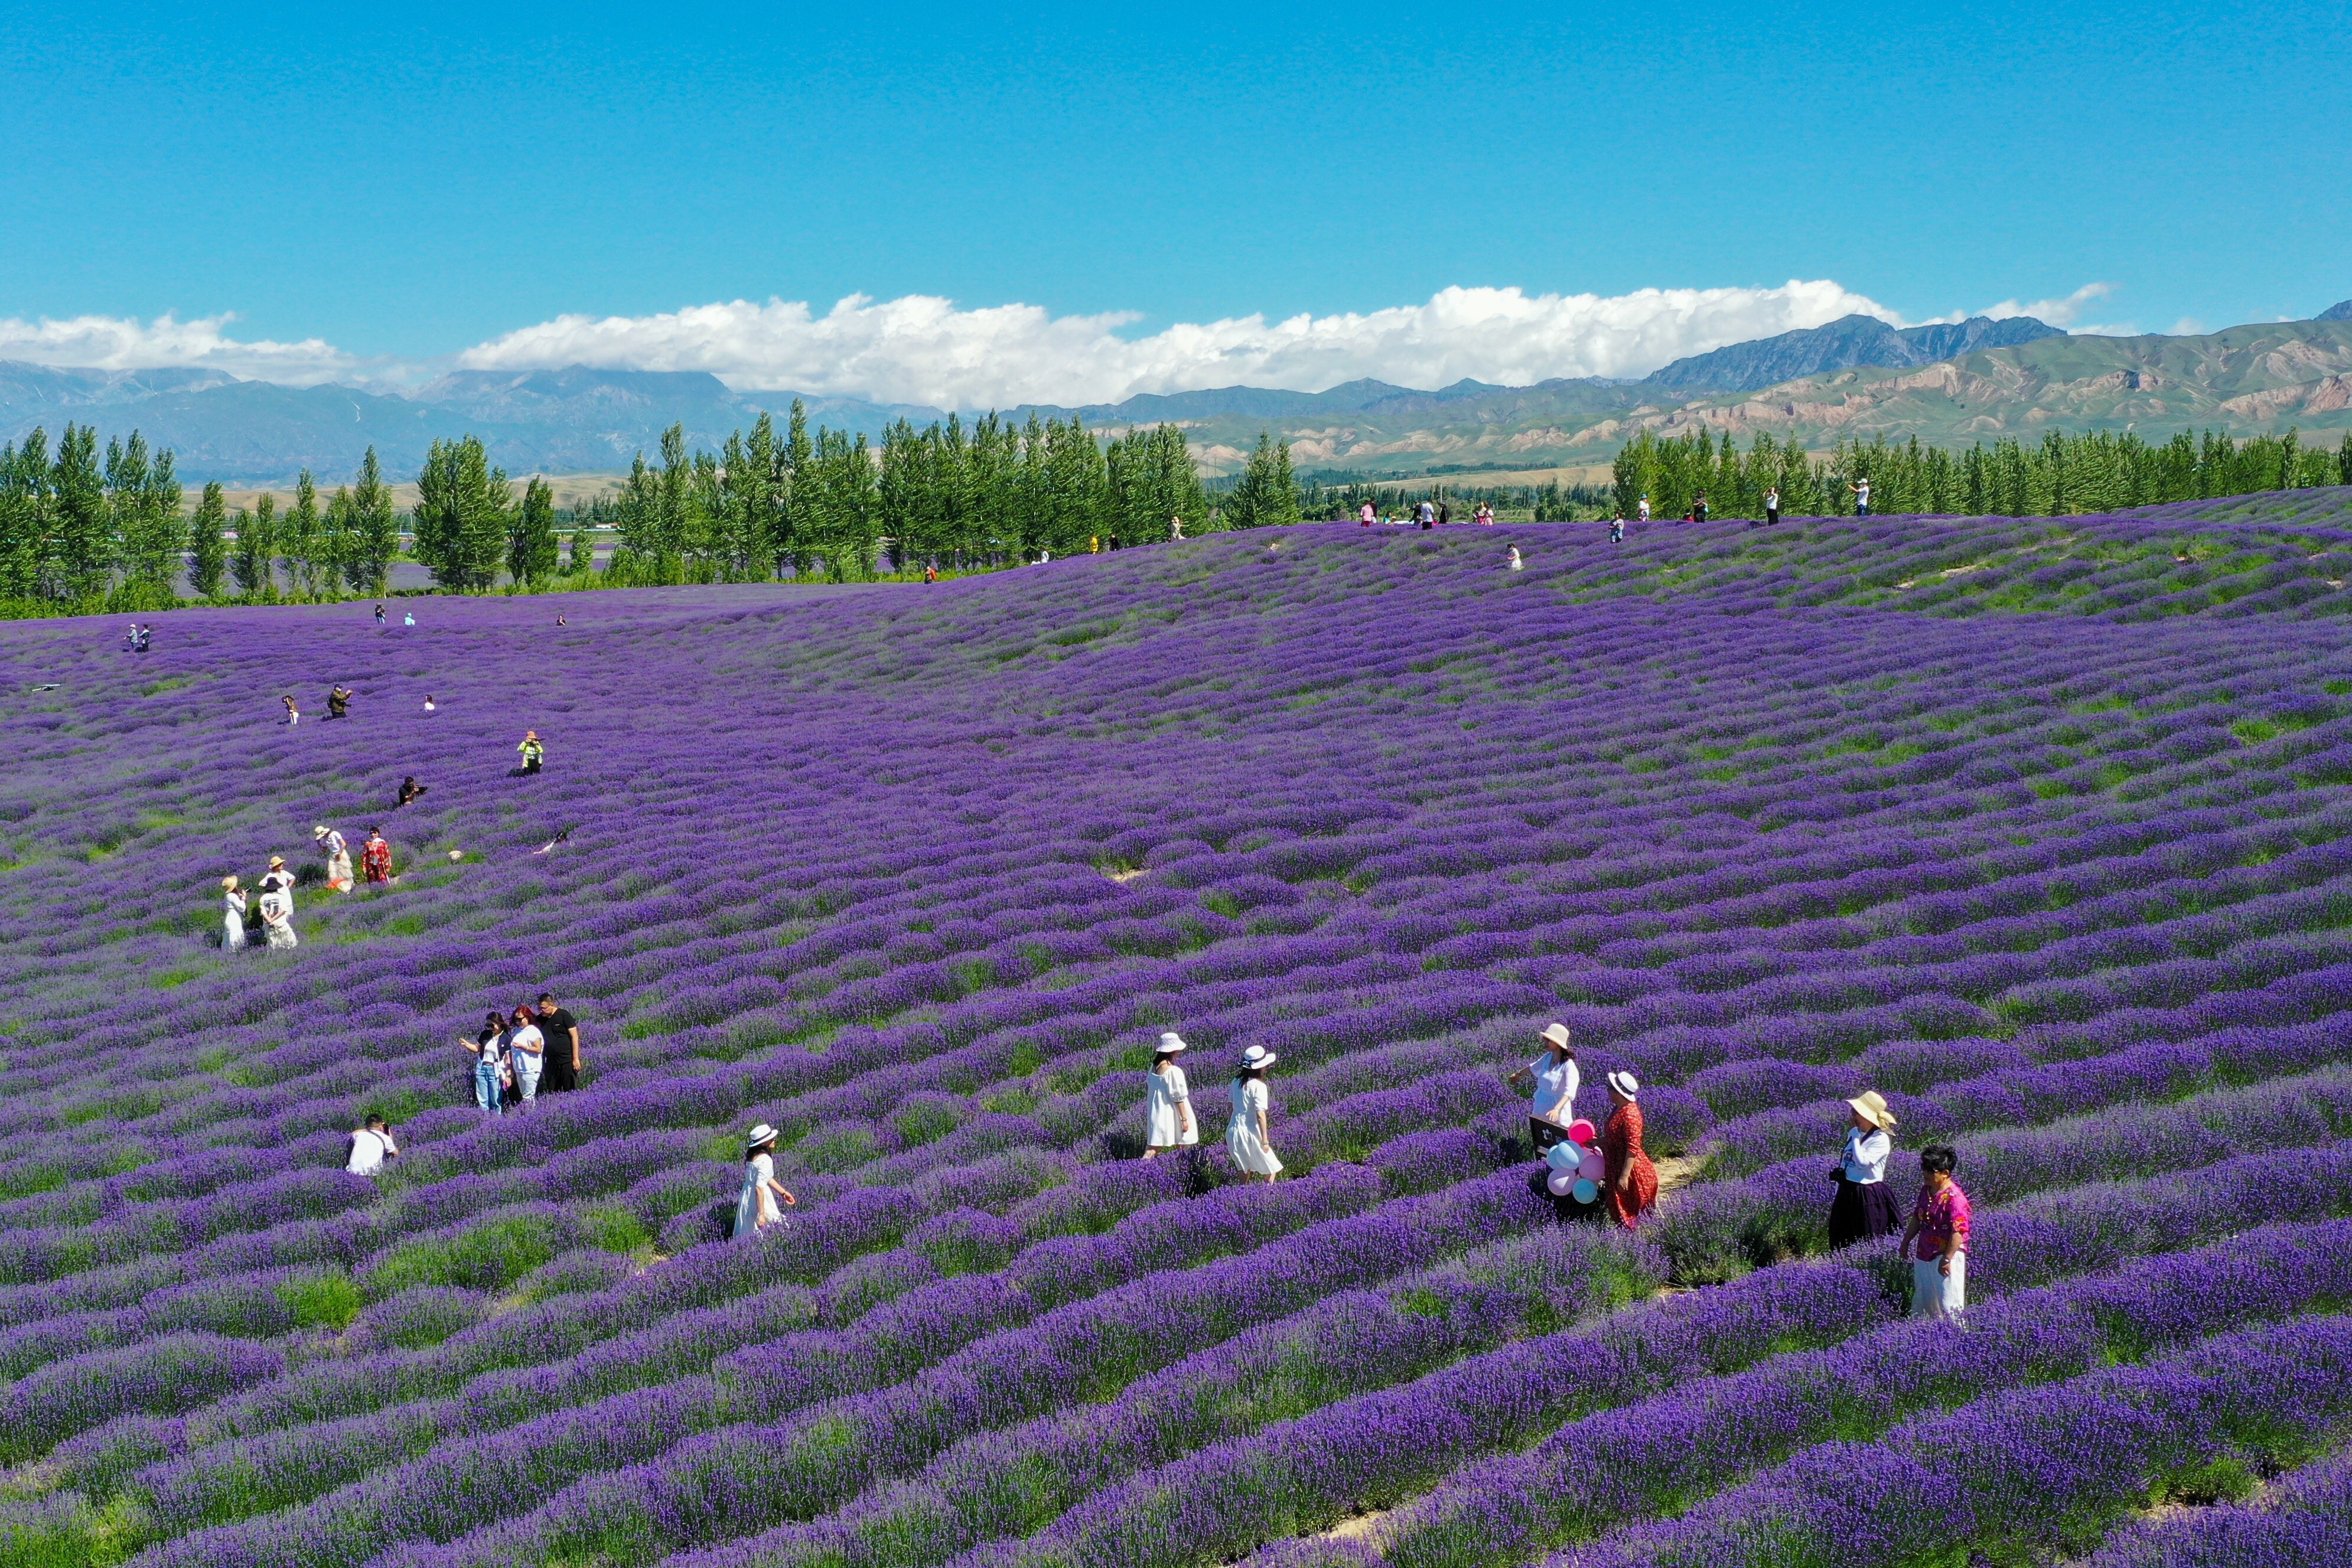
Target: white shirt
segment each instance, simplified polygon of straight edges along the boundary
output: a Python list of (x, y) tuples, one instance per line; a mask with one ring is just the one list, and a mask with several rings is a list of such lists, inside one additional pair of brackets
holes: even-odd
[(350, 1174), (372, 1175), (381, 1170), (385, 1164), (387, 1152), (396, 1152), (388, 1135), (366, 1128), (353, 1132), (351, 1153), (345, 1168)]
[(1859, 1129), (1850, 1129), (1843, 1157), (1843, 1171), (1846, 1180), (1856, 1185), (1869, 1185), (1883, 1182), (1891, 1152), (1891, 1138), (1882, 1130), (1874, 1130), (1865, 1134)]
[(518, 1029), (509, 1030), (505, 1035), (503, 1042), (508, 1054), (537, 1059), (544, 1053), (544, 1037), (535, 1026), (527, 1024)]
[(1535, 1117), (1564, 1123), (1573, 1115), (1573, 1102), (1580, 1085), (1580, 1071), (1573, 1056), (1556, 1061), (1549, 1051), (1529, 1064), (1534, 1082), (1529, 1113)]

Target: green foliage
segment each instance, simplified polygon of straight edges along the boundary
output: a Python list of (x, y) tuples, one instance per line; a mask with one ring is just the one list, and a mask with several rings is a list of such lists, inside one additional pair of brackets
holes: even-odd
[(463, 592), (483, 592), (494, 585), (507, 553), (510, 502), (505, 472), (489, 465), (482, 441), (470, 434), (456, 441), (434, 441), (418, 478), (419, 499), (414, 513), (415, 552), (442, 587)]
[(1262, 431), (1256, 446), (1239, 482), (1222, 512), (1225, 526), (1235, 528), (1286, 525), (1301, 521), (1301, 511), (1287, 441), (1276, 442), (1267, 432)]
[(582, 1221), (590, 1244), (605, 1251), (625, 1254), (649, 1244), (651, 1238), (638, 1217), (628, 1208), (615, 1204), (590, 1207), (582, 1214)]
[(276, 551), (276, 502), (273, 495), (265, 491), (257, 498), (251, 515), (239, 508), (232, 520), (236, 541), (230, 560), (231, 574), (240, 595), (248, 599), (275, 600), (275, 586), (272, 563)]
[(298, 477), (293, 505), (289, 508), (279, 528), (277, 544), (290, 595), (304, 600), (319, 599), (325, 540), (315, 481), (307, 468)]
[(371, 1299), (379, 1299), (415, 1285), (446, 1285), (481, 1291), (499, 1291), (551, 1259), (559, 1249), (558, 1239), (547, 1216), (518, 1213), (486, 1219), (450, 1235), (420, 1237), (392, 1248), (373, 1260), (366, 1270), (365, 1291)]
[(278, 1285), (274, 1292), (292, 1315), (298, 1327), (323, 1327), (341, 1332), (357, 1317), (364, 1300), (357, 1284), (340, 1268), (296, 1277)]
[(195, 592), (207, 598), (217, 597), (224, 587), (228, 543), (225, 537), (226, 517), (223, 486), (216, 481), (206, 484), (190, 523), (189, 548), (189, 577)]
[(554, 575), (559, 562), (552, 490), (544, 479), (535, 476), (529, 480), (520, 507), (515, 511), (508, 542), (506, 561), (509, 576), (518, 586), (534, 587)]
[(373, 446), (365, 452), (357, 484), (352, 492), (341, 562), (346, 583), (356, 593), (381, 595), (385, 591), (390, 563), (398, 548), (398, 518)]

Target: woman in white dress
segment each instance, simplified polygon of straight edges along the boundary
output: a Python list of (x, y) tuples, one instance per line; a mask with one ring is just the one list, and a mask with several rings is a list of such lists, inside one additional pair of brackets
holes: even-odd
[(347, 841), (340, 832), (321, 824), (314, 829), (314, 842), (326, 859), (326, 883), (331, 891), (348, 894), (353, 887), (352, 865)]
[(238, 887), (239, 879), (233, 873), (222, 880), (224, 918), (223, 946), (226, 949), (243, 948), (247, 944), (246, 921), (248, 896)]
[(259, 904), (267, 945), (271, 949), (292, 948), (298, 946), (298, 937), (291, 924), (292, 904), (290, 891), (286, 885), (266, 883)]
[(1271, 1147), (1267, 1121), (1268, 1092), (1263, 1073), (1279, 1059), (1260, 1046), (1252, 1045), (1244, 1052), (1230, 1090), (1232, 1111), (1226, 1134), (1228, 1154), (1244, 1176), (1262, 1176), (1270, 1186), (1284, 1166)]
[(1163, 1149), (1198, 1145), (1198, 1125), (1190, 1103), (1187, 1078), (1175, 1058), (1188, 1048), (1179, 1034), (1171, 1031), (1162, 1033), (1147, 1081), (1146, 1122), (1146, 1148), (1143, 1157), (1150, 1160)]
[(783, 1221), (778, 1204), (796, 1205), (796, 1198), (775, 1178), (773, 1155), (779, 1134), (772, 1126), (761, 1122), (747, 1134), (744, 1181), (739, 1197), (732, 1235), (736, 1240), (754, 1239), (762, 1232), (781, 1225)]

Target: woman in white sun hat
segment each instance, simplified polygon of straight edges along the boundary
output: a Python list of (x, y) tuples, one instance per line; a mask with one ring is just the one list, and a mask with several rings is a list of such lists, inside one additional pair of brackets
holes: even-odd
[(1850, 1127), (1839, 1165), (1832, 1172), (1839, 1186), (1828, 1218), (1829, 1241), (1832, 1250), (1863, 1239), (1883, 1238), (1898, 1230), (1903, 1221), (1884, 1179), (1892, 1150), (1892, 1132), (1898, 1124), (1882, 1093), (1871, 1090), (1847, 1102), (1850, 1109)]
[(1269, 1185), (1285, 1166), (1271, 1148), (1267, 1120), (1268, 1092), (1263, 1073), (1278, 1060), (1276, 1054), (1254, 1044), (1244, 1052), (1230, 1090), (1232, 1111), (1226, 1134), (1228, 1154), (1244, 1176), (1262, 1176)]
[(1163, 1149), (1198, 1145), (1199, 1137), (1197, 1123), (1189, 1102), (1189, 1085), (1184, 1071), (1175, 1059), (1189, 1048), (1180, 1035), (1172, 1031), (1161, 1033), (1147, 1081), (1145, 1159), (1153, 1158)]
[(1626, 1229), (1635, 1228), (1643, 1213), (1656, 1203), (1657, 1174), (1643, 1145), (1643, 1117), (1638, 1103), (1639, 1081), (1628, 1071), (1609, 1072), (1607, 1082), (1613, 1108), (1602, 1134), (1601, 1145), (1605, 1163), (1604, 1189), (1613, 1218)]
[(225, 949), (238, 949), (247, 946), (246, 917), (247, 896), (239, 887), (239, 877), (230, 873), (222, 880), (224, 921), (223, 946)]
[(1539, 1155), (1568, 1136), (1568, 1126), (1575, 1120), (1574, 1103), (1580, 1086), (1580, 1073), (1569, 1028), (1555, 1020), (1541, 1034), (1546, 1052), (1509, 1075), (1509, 1086), (1530, 1088), (1529, 1118), (1530, 1136)]
[(796, 1199), (775, 1177), (773, 1156), (779, 1135), (772, 1126), (761, 1122), (746, 1134), (744, 1181), (738, 1200), (732, 1236), (737, 1240), (751, 1239), (783, 1222), (779, 1204), (796, 1205)]

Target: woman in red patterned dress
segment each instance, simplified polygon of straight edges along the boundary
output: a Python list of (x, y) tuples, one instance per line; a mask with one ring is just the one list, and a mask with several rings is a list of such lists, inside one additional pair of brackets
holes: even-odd
[(1637, 1103), (1639, 1082), (1632, 1072), (1620, 1071), (1608, 1073), (1607, 1082), (1613, 1108), (1602, 1133), (1601, 1146), (1606, 1166), (1604, 1187), (1612, 1211), (1618, 1223), (1628, 1229), (1635, 1228), (1643, 1212), (1654, 1205), (1657, 1194), (1657, 1171), (1643, 1148), (1643, 1116)]

